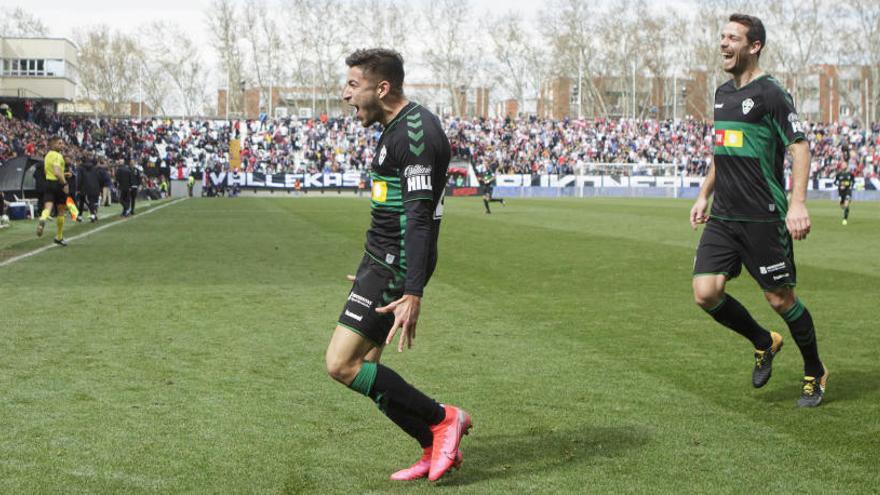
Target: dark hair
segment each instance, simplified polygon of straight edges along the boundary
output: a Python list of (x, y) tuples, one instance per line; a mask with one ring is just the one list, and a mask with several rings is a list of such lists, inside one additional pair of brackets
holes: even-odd
[(345, 60), (348, 67), (360, 67), (366, 76), (376, 76), (377, 82), (382, 81), (388, 81), (391, 87), (390, 92), (393, 94), (402, 94), (403, 88), (404, 76), (403, 59), (399, 52), (390, 49), (378, 48), (372, 48), (370, 49), (359, 49), (350, 54)]
[(760, 58), (761, 52), (766, 45), (766, 32), (762, 21), (757, 17), (745, 14), (732, 14), (729, 18), (729, 22), (734, 22), (747, 27), (747, 39), (750, 44), (756, 41), (760, 41), (761, 47), (757, 53), (758, 58)]

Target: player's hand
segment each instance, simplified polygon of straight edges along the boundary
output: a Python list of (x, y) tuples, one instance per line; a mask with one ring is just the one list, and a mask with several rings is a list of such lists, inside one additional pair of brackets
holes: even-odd
[(62, 189), (65, 194), (69, 194), (69, 187), (67, 183), (65, 183), (64, 185), (63, 183)]
[(690, 212), (690, 223), (693, 229), (696, 230), (698, 225), (706, 223), (708, 220), (706, 213), (708, 206), (708, 200), (702, 197), (698, 197), (693, 206)]
[(356, 276), (354, 275), (348, 274), (347, 273), (346, 278), (349, 282), (353, 282), (356, 280)]
[(398, 352), (402, 352), (405, 344), (407, 348), (411, 348), (416, 335), (416, 327), (419, 314), (421, 297), (413, 295), (407, 294), (387, 305), (376, 309), (377, 312), (382, 314), (393, 313), (395, 317), (394, 323), (388, 334), (385, 344), (390, 344), (399, 328), (401, 332), (398, 344)]
[(802, 240), (806, 238), (810, 231), (811, 225), (809, 214), (803, 202), (793, 202), (790, 205), (786, 218), (786, 225), (793, 239), (798, 240)]

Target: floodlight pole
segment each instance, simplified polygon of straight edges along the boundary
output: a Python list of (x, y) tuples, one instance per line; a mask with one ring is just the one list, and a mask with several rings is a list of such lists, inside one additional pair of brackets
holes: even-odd
[(578, 120), (582, 119), (582, 105), (583, 97), (582, 93), (583, 65), (583, 51), (579, 49), (578, 83), (578, 100), (577, 104), (578, 112)]
[(636, 118), (636, 65), (633, 60), (632, 69), (632, 112), (633, 120), (637, 119)]
[(225, 120), (229, 121), (229, 111), (230, 99), (231, 79), (229, 66), (227, 62), (227, 85), (226, 89), (227, 89), (225, 101)]
[(138, 64), (138, 78), (139, 92), (138, 115), (138, 120), (142, 122), (143, 98), (143, 94), (142, 71), (142, 64)]
[(677, 77), (673, 74), (673, 122), (677, 122)]

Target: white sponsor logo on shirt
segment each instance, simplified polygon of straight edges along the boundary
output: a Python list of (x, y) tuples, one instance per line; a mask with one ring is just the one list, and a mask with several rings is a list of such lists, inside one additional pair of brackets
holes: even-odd
[(428, 175), (415, 175), (407, 178), (407, 190), (410, 192), (420, 190), (432, 191), (431, 177)]

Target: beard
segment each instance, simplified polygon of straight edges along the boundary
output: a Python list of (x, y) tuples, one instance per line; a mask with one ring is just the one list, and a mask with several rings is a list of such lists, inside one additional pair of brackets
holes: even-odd
[(744, 52), (736, 53), (733, 60), (733, 64), (727, 69), (722, 63), (722, 69), (726, 72), (733, 75), (737, 75), (742, 73), (748, 68), (749, 62), (748, 63), (749, 58), (748, 51)]
[(359, 111), (362, 116), (362, 125), (365, 127), (370, 127), (377, 122), (379, 122), (382, 116), (382, 111), (378, 101), (371, 101), (359, 107)]

